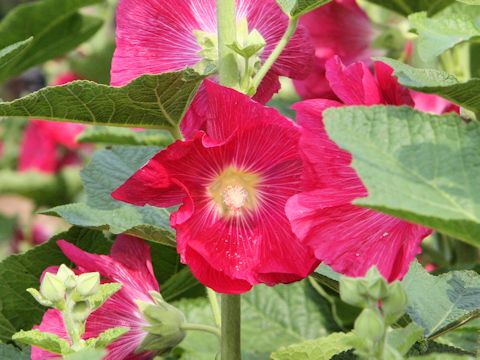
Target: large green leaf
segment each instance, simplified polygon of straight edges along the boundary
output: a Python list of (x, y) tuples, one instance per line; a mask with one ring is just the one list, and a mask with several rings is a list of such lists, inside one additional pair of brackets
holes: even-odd
[(429, 15), (433, 15), (451, 4), (454, 0), (393, 0), (368, 0), (368, 1), (376, 4), (398, 13), (402, 15), (407, 16), (413, 13), (423, 11), (427, 11)]
[(480, 28), (477, 23), (475, 18), (466, 13), (457, 12), (453, 13), (447, 12), (442, 16), (428, 17), (426, 11), (409, 15), (409, 20), (412, 28), (419, 36), (416, 45), (416, 49), (422, 60), (427, 63), (433, 61), (447, 50), (462, 42), (468, 41), (480, 37)]
[(421, 92), (439, 95), (475, 113), (480, 114), (480, 78), (473, 78), (464, 83), (460, 83), (454, 76), (440, 70), (428, 69), (418, 69), (395, 60), (387, 58), (378, 58), (382, 61), (391, 66), (394, 70), (394, 74), (402, 85)]
[(410, 270), (402, 282), (408, 297), (408, 301), (407, 312), (414, 321), (423, 328), (425, 336), (431, 338), (455, 328), (476, 317), (480, 317), (480, 275), (472, 271), (454, 271), (437, 276), (427, 273), (419, 263), (415, 262), (411, 266)]
[(355, 336), (351, 333), (333, 333), (328, 336), (319, 338), (314, 340), (310, 340), (281, 349), (273, 353), (271, 359), (274, 360), (330, 360), (335, 355), (348, 350), (351, 348), (351, 339)]
[[(327, 335), (331, 331), (337, 330), (325, 301), (312, 291), (305, 282), (269, 287), (260, 285), (242, 296), (242, 347), (245, 359), (263, 358), (268, 359), (268, 354), (282, 347)], [(190, 360), (213, 360), (219, 349), (218, 339), (214, 336), (196, 332), (189, 332), (184, 342), (179, 345), (185, 352), (181, 359)], [(187, 321), (191, 323), (204, 323), (213, 325), (212, 316), (207, 299), (196, 299), (194, 300), (183, 300), (175, 304), (186, 314)]]
[(276, 0), (279, 5), (285, 13), (289, 16), (293, 18), (297, 18), (309, 12), (314, 10), (319, 7), (325, 5), (332, 0)]
[(191, 70), (156, 75), (144, 75), (125, 86), (116, 88), (98, 84), (90, 81), (77, 81), (61, 86), (44, 88), (23, 98), (10, 102), (0, 103), (0, 116), (26, 117), (91, 124), (131, 127), (162, 128), (176, 129), (178, 126), (203, 79)]
[(101, 2), (103, 0), (43, 0), (32, 3), (20, 5), (10, 12), (0, 23), (0, 49), (33, 37), (33, 39), (21, 54), (0, 70), (0, 82), (44, 61), (60, 56), (71, 50), (90, 37), (102, 26), (102, 20), (93, 17), (82, 15), (76, 12), (79, 8)]
[(165, 209), (149, 206), (139, 207), (115, 200), (111, 197), (111, 193), (122, 184), (136, 171), (146, 163), (160, 149), (155, 147), (117, 147), (100, 151), (95, 154), (90, 164), (83, 170), (81, 174), (87, 196), (86, 202), (59, 206), (49, 210), (47, 214), (57, 215), (62, 217), (71, 224), (84, 227), (107, 229), (115, 234), (126, 233), (170, 246), (175, 246), (174, 236), (169, 224), (169, 212)]
[(165, 146), (172, 143), (173, 139), (168, 132), (161, 130), (154, 130), (136, 131), (128, 128), (108, 127), (89, 127), (76, 138), (77, 142), (82, 143), (92, 143), (108, 145), (133, 145), (156, 146)]
[(40, 275), (50, 265), (71, 264), (54, 242), (58, 239), (63, 239), (71, 242), (85, 250), (97, 253), (109, 253), (110, 244), (101, 232), (85, 229), (73, 228), (69, 231), (57, 236), (47, 243), (27, 252), (23, 255), (11, 256), (0, 263), (0, 341), (10, 341), (13, 333), (22, 329), (27, 330), (39, 323), (44, 312), (45, 308), (36, 302), (30, 294), (26, 292), (26, 288), (38, 288)]
[(30, 360), (30, 349), (27, 347), (20, 349), (12, 345), (2, 344), (0, 342), (0, 359), (5, 360)]
[(368, 197), (355, 200), (356, 204), (367, 207), (433, 228), (480, 247), (480, 182), (476, 180), (480, 178), (480, 124), (476, 122), (465, 123), (462, 118), (455, 115), (438, 116), (419, 112), (407, 107), (393, 107), (378, 106), (370, 108), (360, 107), (347, 107), (327, 110), (324, 114), (326, 129), (333, 140), (353, 155), (353, 164), (368, 190)]
[(17, 42), (4, 48), (0, 50), (0, 71), (5, 67), (19, 55), (28, 46), (29, 46), (33, 39), (33, 37), (31, 37), (27, 39), (22, 41)]

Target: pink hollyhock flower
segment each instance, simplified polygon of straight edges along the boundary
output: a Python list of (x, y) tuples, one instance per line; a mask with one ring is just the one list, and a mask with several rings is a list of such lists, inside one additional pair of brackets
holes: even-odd
[(263, 283), (271, 285), (296, 281), (308, 275), (319, 264), (312, 254), (293, 234), (284, 210), (287, 199), (296, 193), (301, 183), (299, 175), (302, 170), (299, 142), (300, 132), (296, 125), (273, 109), (266, 107), (237, 92), (206, 80), (205, 87), (205, 100), (207, 116), (206, 133), (200, 130), (189, 140), (176, 142), (155, 156), (111, 195), (116, 199), (140, 206), (148, 205), (166, 207), (182, 204), (171, 218), (171, 223), (177, 232), (177, 248), (183, 262), (189, 265), (192, 272), (202, 283), (219, 292), (228, 293), (241, 293), (249, 290), (254, 284)]
[(409, 91), (399, 85), (391, 74), (393, 70), (383, 63), (375, 63), (376, 78), (362, 62), (344, 67), (338, 57), (327, 62), (327, 79), (336, 95), (343, 103), (330, 100), (309, 100), (296, 104), (297, 120), (302, 127), (301, 148), (306, 166), (303, 182), (304, 192), (292, 197), (287, 204), (286, 211), (295, 233), (302, 241), (313, 249), (317, 257), (338, 272), (351, 276), (364, 276), (370, 267), (376, 265), (380, 272), (390, 281), (402, 278), (407, 271), (411, 262), (421, 250), (419, 245), (423, 239), (431, 233), (429, 229), (371, 210), (352, 205), (353, 200), (367, 196), (367, 190), (350, 164), (352, 159), (349, 153), (340, 149), (328, 136), (323, 125), (322, 114), (325, 109), (347, 105), (402, 104), (413, 105)]
[[(198, 33), (204, 33), (216, 43), (217, 33), (216, 0), (179, 0), (175, 1), (155, 0), (142, 1), (132, 0), (121, 0), (117, 12), (117, 28), (116, 37), (117, 45), (112, 64), (112, 85), (118, 86), (123, 85), (144, 74), (155, 74), (180, 70), (197, 65), (203, 58), (201, 54), (202, 48), (197, 39)], [(280, 87), (278, 77), (303, 78), (308, 75), (313, 57), (313, 49), (304, 28), (300, 26), (293, 38), (267, 75), (257, 92), (255, 99), (265, 104)], [(283, 36), (288, 24), (288, 19), (274, 0), (237, 0), (237, 20), (247, 19), (249, 32), (255, 29), (265, 38), (266, 46), (260, 56), (261, 61), (265, 61)], [(185, 136), (190, 137), (203, 123), (204, 93), (200, 90), (182, 124), (182, 130)]]
[[(53, 173), (65, 166), (79, 163), (80, 160), (75, 152), (79, 147), (75, 140), (78, 135), (85, 129), (85, 125), (70, 123), (62, 123), (40, 120), (31, 120), (27, 126), (24, 134), (20, 150), (19, 161), (18, 167), (20, 171), (27, 171), (34, 170), (46, 173)], [(67, 73), (58, 77), (53, 85), (61, 85), (80, 79), (72, 73)]]
[(308, 31), (315, 45), (315, 56), (314, 69), (305, 80), (293, 81), (300, 96), (305, 99), (314, 98), (325, 98), (336, 99), (335, 95), (330, 88), (325, 72), (325, 62), (335, 55), (339, 56), (345, 63), (350, 64), (356, 61), (370, 62), (370, 57), (374, 54), (369, 47), (374, 37), (374, 31), (371, 23), (367, 15), (357, 4), (355, 0), (333, 0), (332, 2), (313, 11), (302, 17), (300, 22)]
[[(108, 354), (105, 360), (143, 360), (152, 359), (156, 353), (152, 351), (136, 352), (148, 334), (144, 328), (150, 325), (143, 317), (135, 301), (139, 300), (148, 303), (154, 304), (149, 291), (159, 291), (159, 286), (154, 276), (151, 261), (149, 246), (143, 241), (137, 238), (125, 235), (120, 235), (115, 242), (109, 256), (103, 255), (90, 254), (63, 240), (57, 242), (64, 253), (77, 267), (77, 274), (89, 272), (99, 272), (106, 282), (117, 282), (122, 284), (122, 289), (115, 294), (101, 307), (89, 316), (87, 321), (84, 339), (95, 337), (110, 328), (125, 326), (131, 328), (128, 332), (114, 342), (107, 348)], [(55, 309), (50, 309), (45, 314), (40, 325), (36, 328), (42, 331), (53, 333), (68, 340), (61, 313)], [(39, 348), (33, 347), (31, 356), (32, 360), (41, 360), (59, 357), (53, 354)], [(54, 272), (58, 269), (49, 268), (47, 271)]]

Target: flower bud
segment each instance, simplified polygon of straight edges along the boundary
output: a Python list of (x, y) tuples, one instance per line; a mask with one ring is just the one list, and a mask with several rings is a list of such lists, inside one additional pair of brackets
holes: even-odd
[(77, 283), (76, 280), (76, 276), (74, 272), (69, 268), (63, 264), (59, 267), (59, 269), (56, 276), (63, 282), (67, 290), (71, 290), (75, 287)]
[(87, 320), (87, 319), (90, 314), (90, 308), (87, 301), (81, 301), (76, 303), (75, 304), (71, 311), (72, 316), (75, 321), (82, 323)]
[(77, 281), (77, 285), (76, 289), (78, 293), (82, 296), (86, 297), (94, 295), (99, 291), (100, 285), (100, 274), (97, 272), (93, 273), (85, 273), (78, 276)]
[(159, 293), (152, 293), (155, 303), (148, 303), (137, 300), (137, 304), (144, 318), (149, 324), (145, 329), (149, 333), (140, 346), (139, 351), (145, 351), (149, 350), (158, 352), (160, 354), (164, 354), (168, 352), (185, 338), (185, 332), (181, 328), (185, 321), (184, 314), (179, 310), (173, 306), (165, 302), (162, 298)]
[(405, 312), (405, 308), (407, 304), (408, 299), (405, 291), (402, 286), (400, 282), (393, 282), (389, 287), (388, 291), (388, 295), (383, 299), (382, 304), (382, 310), (385, 316), (387, 324), (392, 324), (398, 320)]
[(354, 331), (356, 335), (363, 338), (368, 338), (377, 341), (383, 337), (385, 330), (384, 320), (378, 311), (366, 308), (361, 313), (356, 320), (354, 326)]
[(361, 288), (360, 290), (361, 285), (360, 280), (346, 277), (341, 277), (340, 282), (340, 297), (344, 302), (354, 306), (361, 307), (367, 307), (367, 301), (366, 297), (361, 294)]
[(376, 279), (375, 280), (371, 279), (368, 285), (368, 291), (369, 297), (376, 300), (380, 300), (387, 296), (388, 292), (387, 283), (383, 277), (380, 277)]
[(65, 287), (62, 281), (54, 275), (50, 273), (46, 273), (41, 284), (40, 289), (40, 293), (45, 299), (50, 301), (54, 303), (64, 299), (65, 293)]

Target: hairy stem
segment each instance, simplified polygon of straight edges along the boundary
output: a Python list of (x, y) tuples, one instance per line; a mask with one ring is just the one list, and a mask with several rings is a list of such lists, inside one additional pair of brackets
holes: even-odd
[(227, 46), (233, 44), (236, 40), (236, 0), (217, 0), (217, 11), (218, 55), (218, 68), (220, 84), (230, 87), (238, 87), (239, 79), (238, 69), (234, 52)]
[(241, 360), (241, 346), (240, 337), (241, 311), (240, 307), (241, 303), (241, 299), (240, 295), (229, 295), (223, 294), (221, 301), (222, 316), (221, 339), (221, 360)]

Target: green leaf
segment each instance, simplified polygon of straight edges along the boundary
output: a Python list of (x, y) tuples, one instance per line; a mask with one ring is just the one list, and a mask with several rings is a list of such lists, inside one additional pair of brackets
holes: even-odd
[(418, 262), (414, 262), (402, 283), (407, 294), (408, 298), (407, 313), (417, 324), (423, 328), (425, 336), (431, 338), (451, 330), (480, 315), (480, 275), (472, 271), (454, 271), (437, 276), (432, 275), (426, 272)]
[(128, 327), (118, 327), (114, 328), (111, 328), (99, 334), (99, 336), (95, 338), (87, 339), (87, 345), (98, 349), (102, 349), (106, 347), (125, 334), (130, 330)]
[(54, 334), (45, 332), (44, 332), (37, 329), (33, 330), (25, 331), (22, 330), (13, 335), (12, 339), (23, 344), (35, 346), (56, 354), (67, 354), (71, 352), (70, 345), (68, 341)]
[(437, 341), (450, 346), (455, 346), (473, 354), (480, 351), (479, 345), (480, 343), (480, 318), (472, 321), (438, 338)]
[(178, 299), (185, 296), (192, 297), (200, 296), (204, 294), (204, 287), (196, 279), (191, 273), (187, 267), (184, 267), (168, 279), (161, 287), (161, 293), (166, 302), (170, 302)]
[(20, 55), (12, 61), (8, 65), (0, 70), (0, 82), (44, 61), (58, 57), (73, 49), (90, 37), (101, 27), (102, 23), (100, 19), (79, 14), (77, 10), (85, 6), (101, 2), (103, 0), (43, 0), (32, 3), (20, 5), (7, 14), (0, 24), (0, 49), (33, 37), (33, 39)]
[(457, 1), (470, 5), (480, 5), (480, 0), (457, 0)]
[(91, 349), (87, 348), (78, 352), (66, 355), (63, 360), (102, 360), (107, 352), (105, 350)]
[(423, 11), (427, 11), (430, 16), (436, 13), (445, 8), (454, 2), (454, 0), (390, 0), (367, 0), (370, 2), (381, 6), (385, 8), (396, 12), (404, 16), (407, 16), (413, 13)]
[(314, 10), (319, 7), (325, 5), (332, 0), (276, 0), (278, 4), (287, 15), (292, 18), (297, 18), (309, 12)]
[(352, 153), (353, 157), (352, 163), (368, 190), (368, 197), (355, 200), (356, 204), (373, 209), (433, 228), (474, 245), (480, 246), (480, 182), (473, 179), (480, 179), (480, 124), (476, 122), (466, 123), (459, 117), (455, 115), (438, 116), (419, 112), (407, 107), (393, 107), (377, 106), (368, 108), (364, 107), (347, 107), (327, 110), (324, 115), (327, 132), (334, 141), (341, 147)]
[(355, 335), (351, 333), (333, 333), (328, 336), (313, 340), (306, 341), (302, 343), (289, 346), (289, 347), (281, 349), (272, 353), (271, 358), (273, 360), (289, 360), (293, 359), (298, 360), (328, 360), (335, 355), (348, 350), (351, 348), (350, 341)]
[(480, 36), (480, 28), (477, 24), (475, 18), (467, 14), (459, 13), (452, 14), (448, 13), (442, 16), (438, 16), (431, 18), (427, 17), (427, 12), (421, 12), (410, 15), (409, 19), (411, 26), (419, 36), (416, 45), (416, 49), (422, 60), (427, 63), (433, 61), (447, 50), (462, 42), (468, 41), (476, 38)]
[(107, 127), (89, 127), (76, 138), (77, 142), (82, 143), (91, 143), (107, 145), (132, 145), (155, 146), (167, 146), (173, 142), (172, 136), (166, 131), (153, 130), (135, 131), (127, 128)]
[(393, 329), (387, 333), (387, 342), (390, 346), (398, 351), (402, 355), (407, 354), (414, 344), (422, 339), (423, 339), (423, 331), (421, 327), (412, 322), (404, 328), (399, 328)]
[(27, 39), (22, 41), (17, 42), (4, 48), (0, 50), (0, 71), (5, 67), (12, 61), (14, 61), (17, 56), (22, 53), (23, 50), (28, 46), (29, 46), (33, 39), (33, 37), (31, 37)]
[(460, 106), (476, 113), (480, 113), (480, 78), (473, 78), (464, 83), (460, 83), (456, 77), (440, 70), (428, 69), (418, 69), (389, 58), (377, 58), (394, 68), (394, 74), (402, 85), (421, 92), (432, 94), (436, 94), (455, 103)]
[(84, 184), (88, 202), (61, 206), (48, 210), (47, 214), (60, 216), (73, 225), (110, 230), (113, 234), (125, 233), (173, 247), (175, 243), (175, 238), (169, 223), (169, 214), (167, 210), (150, 206), (139, 207), (115, 200), (110, 194), (160, 150), (155, 147), (137, 147), (119, 147), (103, 150), (95, 153), (91, 162), (82, 172), (81, 176)]
[[(286, 346), (327, 335), (332, 330), (338, 330), (337, 326), (331, 326), (334, 322), (329, 311), (327, 303), (309, 288), (305, 281), (271, 287), (260, 285), (242, 296), (242, 347), (244, 352), (244, 358), (249, 359), (255, 356), (260, 358), (282, 346)], [(210, 336), (197, 332), (188, 332), (186, 339), (179, 345), (185, 351), (181, 360), (213, 360), (219, 349), (218, 339), (214, 336)], [(197, 299), (185, 299), (173, 304), (185, 314), (189, 323), (201, 323), (214, 325), (208, 301), (203, 298)]]
[(443, 354), (429, 354), (431, 355), (421, 356), (409, 357), (409, 359), (414, 360), (476, 360), (472, 357), (467, 355), (463, 355)]
[(26, 347), (22, 349), (20, 349), (12, 345), (2, 344), (0, 342), (0, 359), (5, 360), (30, 360), (30, 348)]
[(153, 75), (144, 75), (123, 87), (111, 87), (87, 81), (75, 81), (62, 86), (47, 87), (20, 99), (10, 102), (0, 103), (0, 116), (15, 117), (30, 117), (50, 120), (75, 122), (115, 126), (176, 129), (184, 115), (202, 81), (203, 77), (188, 69), (183, 71)]
[(0, 341), (10, 341), (13, 334), (22, 329), (31, 329), (34, 324), (39, 324), (46, 309), (35, 301), (35, 300), (25, 289), (32, 288), (38, 288), (41, 274), (48, 267), (62, 264), (71, 265), (70, 261), (65, 257), (56, 244), (56, 240), (63, 239), (72, 243), (87, 251), (98, 253), (108, 253), (110, 246), (101, 232), (85, 229), (73, 228), (67, 232), (60, 234), (45, 244), (39, 246), (21, 255), (11, 256), (0, 263), (0, 308)]

